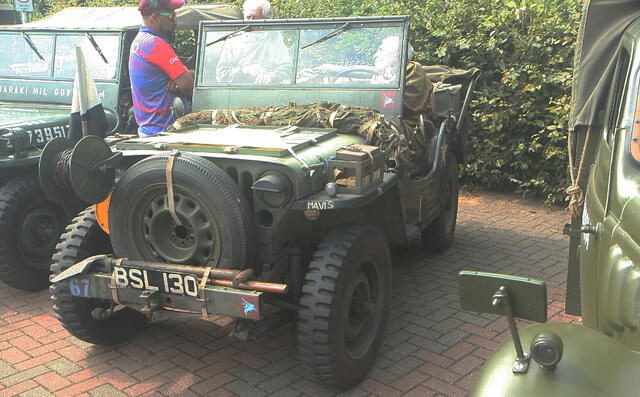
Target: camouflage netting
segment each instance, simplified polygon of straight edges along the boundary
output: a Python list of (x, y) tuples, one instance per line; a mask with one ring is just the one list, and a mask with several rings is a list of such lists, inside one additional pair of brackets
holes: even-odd
[[(259, 126), (295, 126), (315, 128), (335, 128), (342, 134), (356, 134), (365, 138), (367, 144), (378, 146), (385, 152), (389, 167), (395, 168), (399, 171), (415, 168), (421, 161), (425, 145), (424, 138), (415, 124), (405, 123), (405, 128), (401, 130), (397, 126), (374, 109), (352, 106), (345, 106), (327, 102), (299, 105), (291, 103), (283, 107), (268, 106), (261, 108), (243, 108), (227, 110), (200, 111), (186, 115), (175, 122), (169, 131), (193, 125), (202, 124), (230, 125), (235, 124)], [(428, 123), (433, 131), (433, 124)]]

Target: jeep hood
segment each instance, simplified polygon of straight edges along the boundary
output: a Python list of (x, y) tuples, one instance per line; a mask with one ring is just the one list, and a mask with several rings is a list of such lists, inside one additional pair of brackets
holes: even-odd
[(70, 120), (70, 111), (69, 107), (59, 107), (27, 106), (29, 105), (17, 106), (14, 104), (0, 104), (0, 129), (5, 129), (17, 127), (35, 126), (33, 125), (48, 123), (62, 119)]

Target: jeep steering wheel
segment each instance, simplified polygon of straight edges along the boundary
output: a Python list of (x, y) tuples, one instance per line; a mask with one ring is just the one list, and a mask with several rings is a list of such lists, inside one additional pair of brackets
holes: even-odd
[(347, 69), (340, 72), (335, 75), (332, 82), (335, 84), (337, 80), (341, 77), (347, 77), (352, 83), (353, 78), (362, 79), (369, 79), (376, 74), (372, 69), (360, 68), (356, 68), (352, 69)]

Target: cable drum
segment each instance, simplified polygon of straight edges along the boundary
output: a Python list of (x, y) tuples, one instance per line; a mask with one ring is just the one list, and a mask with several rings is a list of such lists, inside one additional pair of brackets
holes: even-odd
[(109, 194), (113, 187), (115, 179), (115, 167), (122, 157), (121, 153), (117, 152), (114, 154), (107, 143), (101, 138), (94, 136), (83, 137), (74, 147), (72, 141), (66, 138), (56, 138), (52, 140), (45, 146), (40, 159), (40, 180), (43, 190), (49, 199), (60, 204), (64, 204), (75, 200), (79, 197), (83, 201), (93, 204), (103, 201)]
[(73, 147), (73, 142), (66, 138), (58, 137), (48, 142), (42, 152), (39, 162), (39, 175), (40, 183), (45, 194), (49, 199), (59, 204), (65, 204), (73, 201), (76, 195), (71, 184), (70, 176), (68, 173), (68, 165)]

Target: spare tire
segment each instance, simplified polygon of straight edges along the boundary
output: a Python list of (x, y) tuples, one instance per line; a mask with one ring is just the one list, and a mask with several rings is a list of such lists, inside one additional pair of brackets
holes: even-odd
[(193, 155), (183, 154), (175, 157), (172, 169), (172, 180), (175, 211), (181, 224), (175, 222), (170, 212), (166, 180), (166, 170), (169, 154), (162, 154), (143, 159), (127, 170), (114, 189), (108, 211), (111, 241), (116, 256), (138, 260), (241, 269), (252, 265), (253, 232), (251, 212), (248, 204), (237, 185), (224, 171), (210, 161)]

